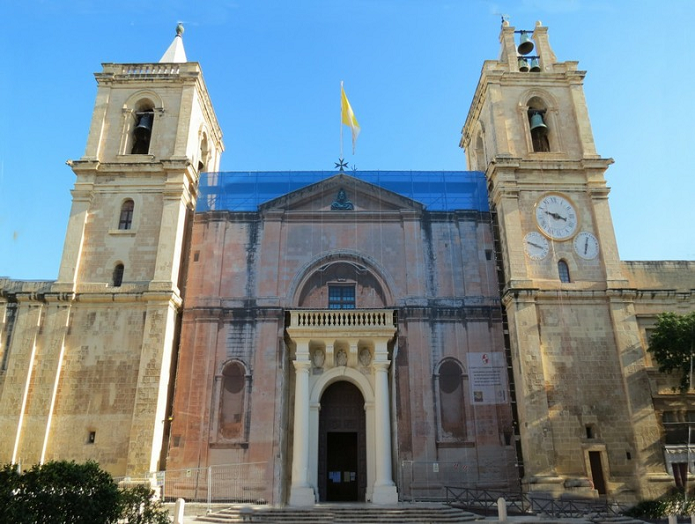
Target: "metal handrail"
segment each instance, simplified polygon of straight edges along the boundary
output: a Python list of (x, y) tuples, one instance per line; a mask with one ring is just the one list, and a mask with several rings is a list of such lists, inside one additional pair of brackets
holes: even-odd
[(614, 517), (622, 515), (625, 509), (620, 504), (604, 499), (596, 499), (588, 500), (573, 498), (556, 498), (544, 497), (518, 491), (518, 492), (461, 487), (445, 486), (446, 494), (446, 503), (450, 505), (457, 504), (471, 510), (480, 509), (489, 510), (497, 507), (498, 498), (504, 498), (508, 510), (514, 510), (519, 513), (524, 514), (544, 515), (552, 517), (580, 517), (588, 515), (606, 517)]

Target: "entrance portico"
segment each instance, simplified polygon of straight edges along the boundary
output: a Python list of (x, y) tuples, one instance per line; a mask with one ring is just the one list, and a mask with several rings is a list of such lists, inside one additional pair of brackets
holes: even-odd
[(388, 344), (396, 332), (393, 310), (326, 310), (296, 310), (290, 312), (291, 320), (287, 331), (295, 347), (294, 367), (296, 372), (294, 410), (294, 440), (292, 458), (292, 481), (289, 504), (295, 506), (307, 506), (316, 503), (318, 492), (318, 478), (319, 420), (322, 395), (330, 385), (344, 380), (358, 388), (364, 399), (366, 442), (366, 487), (365, 500), (378, 504), (392, 504), (398, 501), (396, 486), (392, 479), (391, 422), (388, 381)]

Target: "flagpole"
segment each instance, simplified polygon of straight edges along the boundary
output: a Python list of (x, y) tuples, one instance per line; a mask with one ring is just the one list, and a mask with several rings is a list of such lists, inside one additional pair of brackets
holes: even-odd
[(341, 79), (340, 85), (341, 89), (340, 98), (340, 155), (339, 157), (342, 162), (343, 156), (343, 129), (342, 114), (343, 110), (342, 105), (343, 82)]

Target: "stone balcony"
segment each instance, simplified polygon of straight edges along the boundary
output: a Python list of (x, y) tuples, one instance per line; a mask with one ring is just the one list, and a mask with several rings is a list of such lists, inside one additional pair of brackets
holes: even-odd
[[(346, 365), (351, 366), (368, 365), (373, 359), (383, 361), (387, 360), (387, 345), (396, 333), (395, 310), (391, 309), (323, 309), (311, 310), (290, 310), (290, 324), (286, 331), (296, 346), (297, 360), (308, 359), (310, 353), (316, 357), (317, 353), (322, 367), (324, 359), (326, 367)], [(341, 353), (345, 355), (345, 359), (341, 358)]]

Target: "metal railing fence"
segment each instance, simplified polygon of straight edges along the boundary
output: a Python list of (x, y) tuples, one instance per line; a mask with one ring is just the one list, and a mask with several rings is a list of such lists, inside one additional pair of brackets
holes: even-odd
[(504, 498), (508, 514), (522, 514), (546, 516), (557, 518), (580, 518), (588, 516), (595, 518), (608, 518), (621, 516), (627, 508), (616, 502), (604, 498), (594, 499), (572, 498), (553, 498), (536, 495), (532, 492), (526, 493), (517, 491), (491, 490), (462, 487), (446, 486), (446, 503), (450, 505), (456, 505), (474, 512), (490, 513), (497, 510), (497, 502), (499, 498)]
[(150, 484), (159, 488), (160, 495), (164, 501), (174, 501), (181, 497), (188, 502), (199, 502), (206, 503), (209, 507), (215, 503), (241, 503), (264, 504), (272, 502), (272, 485), (266, 482), (266, 472), (267, 462), (255, 462), (208, 466), (210, 467), (167, 470), (151, 474), (148, 478), (119, 477), (113, 479), (121, 486), (128, 486), (136, 484)]

